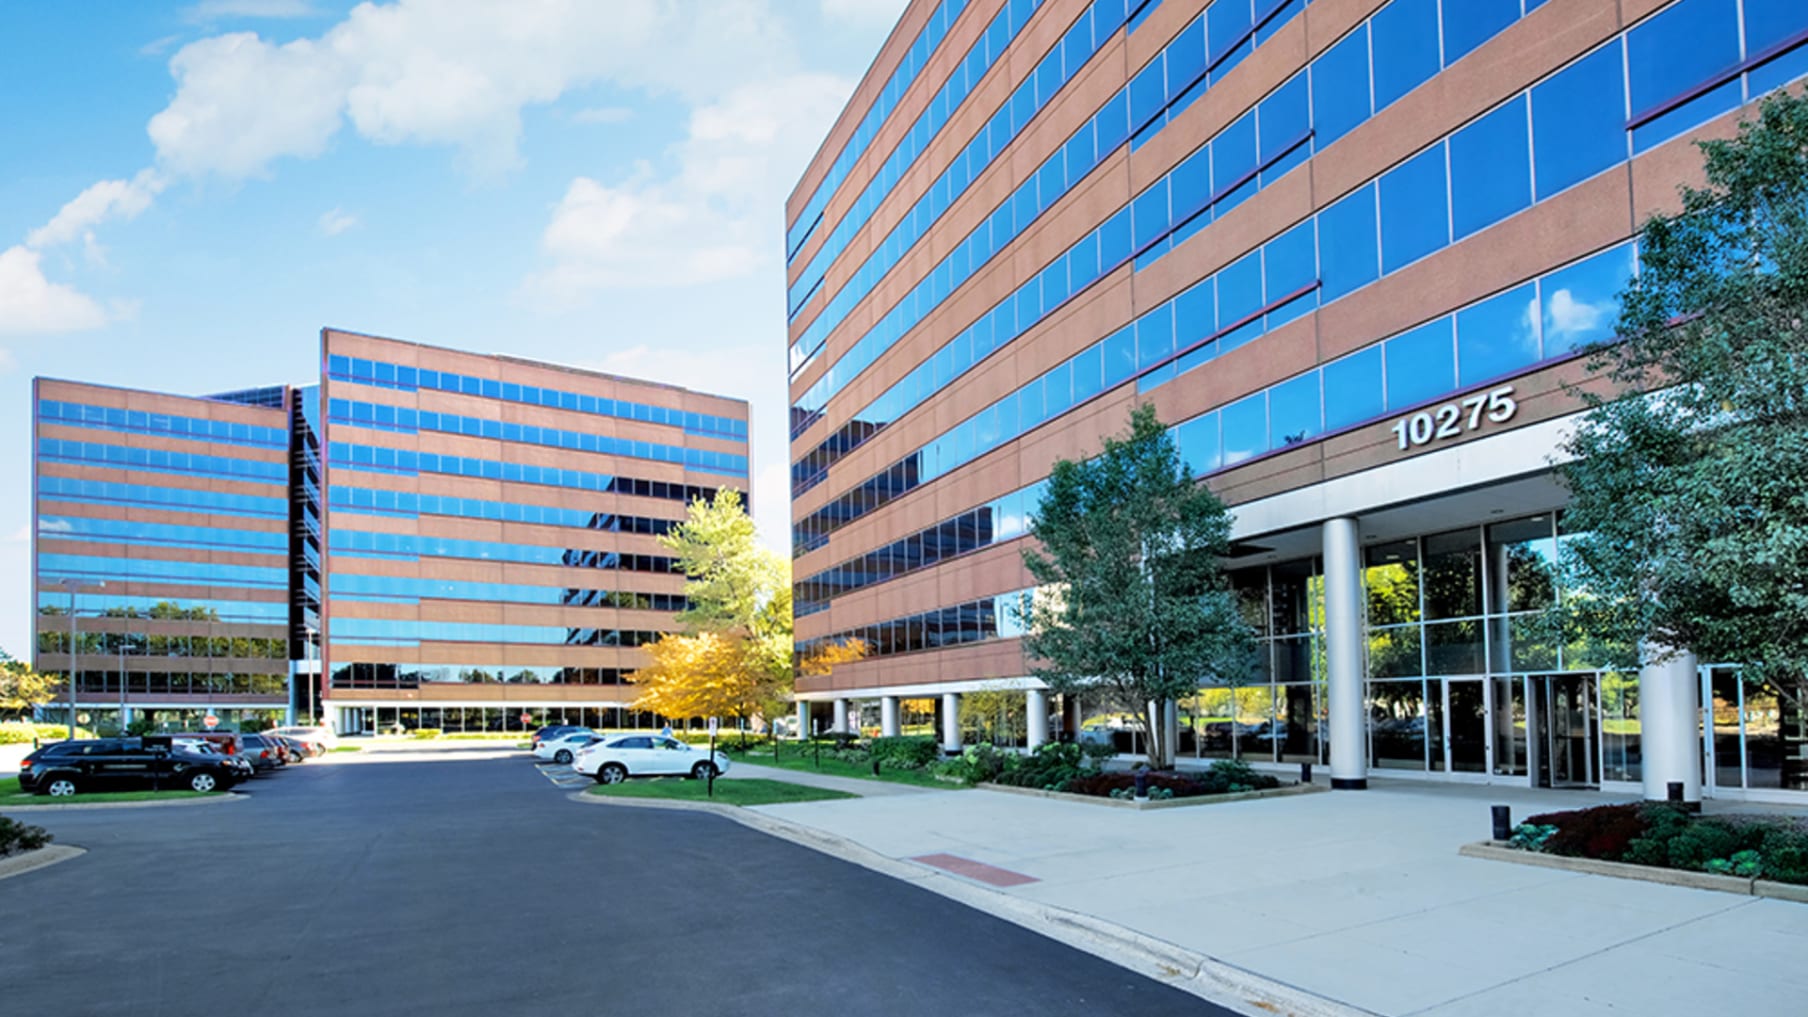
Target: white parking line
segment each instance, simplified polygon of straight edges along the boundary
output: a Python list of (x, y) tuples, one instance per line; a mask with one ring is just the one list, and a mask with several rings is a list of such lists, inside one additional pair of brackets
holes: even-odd
[(558, 788), (575, 788), (591, 783), (591, 778), (571, 770), (569, 764), (545, 763), (535, 763), (537, 770)]

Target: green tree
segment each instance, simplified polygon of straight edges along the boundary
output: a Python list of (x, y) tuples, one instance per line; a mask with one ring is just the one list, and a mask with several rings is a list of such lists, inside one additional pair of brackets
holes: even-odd
[(59, 679), (35, 671), (28, 662), (15, 659), (0, 648), (0, 712), (21, 716), (29, 716), (36, 707), (49, 702), (55, 693)]
[(1033, 599), (1024, 647), (1035, 674), (1055, 692), (1102, 696), (1112, 706), (1143, 719), (1152, 765), (1171, 766), (1174, 751), (1160, 726), (1147, 723), (1150, 708), (1191, 696), (1208, 681), (1235, 687), (1246, 680), (1253, 663), (1254, 638), (1219, 562), (1228, 550), (1231, 515), (1214, 493), (1193, 482), (1174, 442), (1148, 404), (1134, 409), (1127, 436), (1107, 439), (1102, 453), (1084, 462), (1058, 461), (1029, 528), (1040, 546), (1024, 550), (1024, 562), (1042, 589)]
[(1653, 217), (1640, 230), (1640, 272), (1622, 296), (1616, 341), (1591, 348), (1590, 366), (1610, 382), (1605, 394), (1583, 393), (1590, 410), (1563, 449), (1575, 458), (1561, 469), (1572, 496), (1564, 553), (1564, 619), (1573, 631), (1586, 631), (1593, 659), (1630, 663), (1641, 643), (1652, 660), (1690, 649), (1702, 659), (1746, 663), (1746, 678), (1798, 689), (1808, 667), (1808, 230), (1808, 98), (1778, 94), (1732, 139), (1703, 142), (1707, 187), (1683, 189), (1681, 214)]

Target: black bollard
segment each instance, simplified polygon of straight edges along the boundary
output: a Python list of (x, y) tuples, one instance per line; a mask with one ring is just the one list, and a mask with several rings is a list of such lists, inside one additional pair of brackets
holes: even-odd
[(1681, 806), (1684, 801), (1684, 782), (1667, 782), (1667, 801), (1671, 804)]
[(1300, 764), (1300, 784), (1312, 784), (1312, 763), (1308, 761)]
[(1492, 817), (1492, 839), (1496, 841), (1505, 841), (1511, 839), (1512, 827), (1510, 815), (1510, 806), (1498, 804), (1491, 807)]
[(1147, 799), (1148, 772), (1146, 768), (1140, 767), (1134, 771), (1133, 779), (1134, 783), (1134, 794), (1136, 799), (1141, 800)]

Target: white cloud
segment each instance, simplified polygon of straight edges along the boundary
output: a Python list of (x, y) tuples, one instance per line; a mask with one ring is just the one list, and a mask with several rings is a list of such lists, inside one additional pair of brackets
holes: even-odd
[(0, 335), (27, 335), (69, 332), (100, 327), (109, 319), (106, 311), (92, 299), (65, 285), (50, 282), (42, 272), (39, 252), (18, 244), (0, 253)]
[(769, 0), (714, 0), (707, 12), (654, 0), (514, 0), (399, 0), (390, 4), (362, 3), (320, 37), (274, 45), (246, 32), (214, 37), (185, 46), (170, 62), (178, 85), (176, 97), (149, 124), (162, 163), (181, 173), (239, 178), (261, 174), (278, 158), (317, 156), (345, 122), (375, 144), (449, 144), (480, 175), (516, 166), (523, 107), (552, 102), (574, 87), (601, 82), (672, 93), (690, 101), (708, 100), (735, 82), (788, 64), (793, 47)]
[(575, 178), (553, 212), (541, 240), (552, 266), (526, 279), (519, 294), (542, 306), (561, 307), (577, 303), (594, 290), (624, 286), (684, 286), (746, 275), (776, 258), (784, 197), (853, 86), (847, 79), (825, 74), (796, 74), (743, 86), (692, 112), (686, 138), (673, 149), (677, 172), (662, 179), (644, 162), (626, 179), (609, 184), (590, 177)]
[(31, 232), (25, 240), (28, 246), (39, 249), (64, 244), (84, 237), (92, 227), (112, 218), (129, 220), (144, 211), (166, 184), (161, 176), (151, 169), (145, 169), (130, 180), (104, 180), (91, 185), (62, 207), (47, 224)]
[(1562, 339), (1567, 346), (1596, 338), (1599, 332), (1611, 325), (1618, 311), (1618, 302), (1611, 299), (1593, 303), (1577, 299), (1568, 288), (1556, 290), (1550, 297), (1546, 313), (1546, 330), (1553, 337)]
[(627, 122), (633, 118), (634, 113), (632, 109), (625, 107), (594, 107), (575, 111), (568, 117), (572, 122), (582, 124), (615, 124)]
[(899, 19), (906, 5), (906, 0), (821, 0), (821, 11), (826, 18), (853, 23), (862, 26), (892, 26)]
[(202, 0), (183, 12), (185, 19), (191, 22), (203, 22), (226, 17), (284, 19), (315, 16), (321, 12), (306, 0)]
[(320, 215), (317, 223), (318, 229), (324, 236), (331, 237), (336, 236), (360, 225), (360, 221), (357, 216), (346, 212), (336, 207)]

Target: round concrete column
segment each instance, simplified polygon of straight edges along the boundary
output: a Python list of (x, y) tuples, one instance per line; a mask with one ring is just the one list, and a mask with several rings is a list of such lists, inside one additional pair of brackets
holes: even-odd
[(886, 696), (881, 698), (881, 734), (886, 737), (897, 737), (900, 733), (899, 710), (899, 701), (897, 696)]
[(809, 702), (799, 699), (796, 703), (796, 739), (801, 741), (810, 735), (811, 707)]
[(1327, 684), (1332, 788), (1345, 790), (1366, 789), (1364, 646), (1361, 556), (1356, 519), (1335, 517), (1322, 525), (1322, 543), (1324, 566)]
[(1031, 689), (1026, 692), (1027, 742), (1029, 748), (1033, 749), (1049, 741), (1049, 705), (1047, 692), (1037, 689)]
[(945, 752), (958, 753), (962, 748), (960, 721), (960, 696), (956, 693), (945, 693), (942, 697), (942, 747)]
[(1676, 653), (1665, 661), (1644, 664), (1639, 671), (1639, 710), (1643, 792), (1646, 800), (1666, 801), (1670, 782), (1683, 784), (1683, 801), (1697, 804), (1701, 799), (1699, 677), (1696, 655), (1685, 651)]
[(844, 698), (839, 698), (833, 701), (833, 724), (831, 730), (835, 732), (846, 733), (848, 729), (848, 711), (849, 701)]

